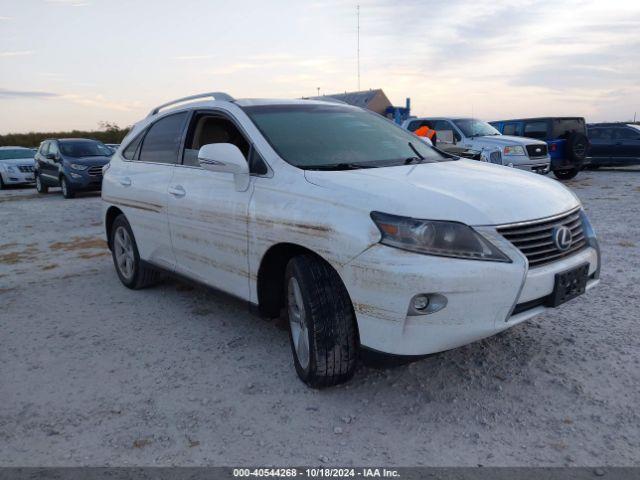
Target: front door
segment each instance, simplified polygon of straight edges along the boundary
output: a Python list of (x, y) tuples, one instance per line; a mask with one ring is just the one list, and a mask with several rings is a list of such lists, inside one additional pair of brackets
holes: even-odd
[(243, 192), (237, 189), (233, 173), (205, 171), (197, 162), (197, 152), (203, 145), (215, 143), (233, 143), (248, 157), (250, 144), (231, 120), (221, 114), (209, 113), (194, 114), (188, 130), (182, 164), (175, 167), (169, 190), (169, 220), (172, 240), (177, 264), (175, 271), (241, 298), (249, 299), (248, 234), (248, 210), (253, 188), (253, 181)]

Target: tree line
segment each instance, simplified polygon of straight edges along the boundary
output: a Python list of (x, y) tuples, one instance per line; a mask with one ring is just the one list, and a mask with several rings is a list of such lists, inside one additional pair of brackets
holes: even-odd
[(77, 130), (57, 132), (40, 132), (18, 133), (9, 133), (4, 135), (0, 135), (0, 146), (9, 146), (38, 147), (43, 140), (51, 138), (88, 138), (97, 140), (104, 143), (119, 144), (130, 130), (130, 127), (120, 128), (117, 124), (106, 122), (100, 122), (98, 130)]

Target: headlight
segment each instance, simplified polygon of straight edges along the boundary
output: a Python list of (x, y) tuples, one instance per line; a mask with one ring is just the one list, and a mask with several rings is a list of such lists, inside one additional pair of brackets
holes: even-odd
[(414, 252), (431, 255), (480, 260), (507, 262), (512, 261), (496, 247), (466, 224), (455, 222), (417, 219), (392, 215), (379, 212), (372, 212), (370, 216), (379, 229), (382, 236), (381, 243), (390, 246)]
[(71, 163), (70, 166), (71, 168), (76, 170), (83, 171), (87, 169), (88, 167), (89, 166), (85, 165)]
[(505, 146), (504, 149), (504, 155), (525, 155), (524, 147), (517, 145), (513, 146)]

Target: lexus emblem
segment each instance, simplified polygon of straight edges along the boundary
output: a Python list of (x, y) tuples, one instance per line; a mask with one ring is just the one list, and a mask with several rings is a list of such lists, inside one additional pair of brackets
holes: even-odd
[(565, 251), (570, 248), (572, 241), (572, 235), (571, 231), (568, 227), (564, 226), (554, 228), (553, 233), (553, 240), (555, 245), (557, 249), (561, 251)]

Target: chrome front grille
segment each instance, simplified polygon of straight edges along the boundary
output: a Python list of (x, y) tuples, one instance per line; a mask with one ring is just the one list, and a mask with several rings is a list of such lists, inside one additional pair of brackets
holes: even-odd
[[(571, 255), (585, 248), (587, 244), (580, 216), (580, 210), (576, 209), (563, 215), (541, 220), (497, 227), (497, 231), (521, 251), (528, 259), (531, 268), (550, 263)], [(572, 240), (569, 247), (565, 250), (561, 250), (555, 245), (554, 234), (557, 228), (563, 226), (570, 228)]]
[(34, 171), (34, 167), (30, 165), (20, 165), (22, 166), (18, 166), (20, 172), (25, 173), (35, 172)]
[(101, 176), (102, 174), (102, 167), (100, 166), (93, 166), (89, 168), (88, 173), (89, 175), (94, 176)]
[(548, 149), (546, 144), (535, 144), (531, 145), (527, 145), (526, 148), (528, 154), (530, 158), (542, 157), (546, 156), (548, 152)]

